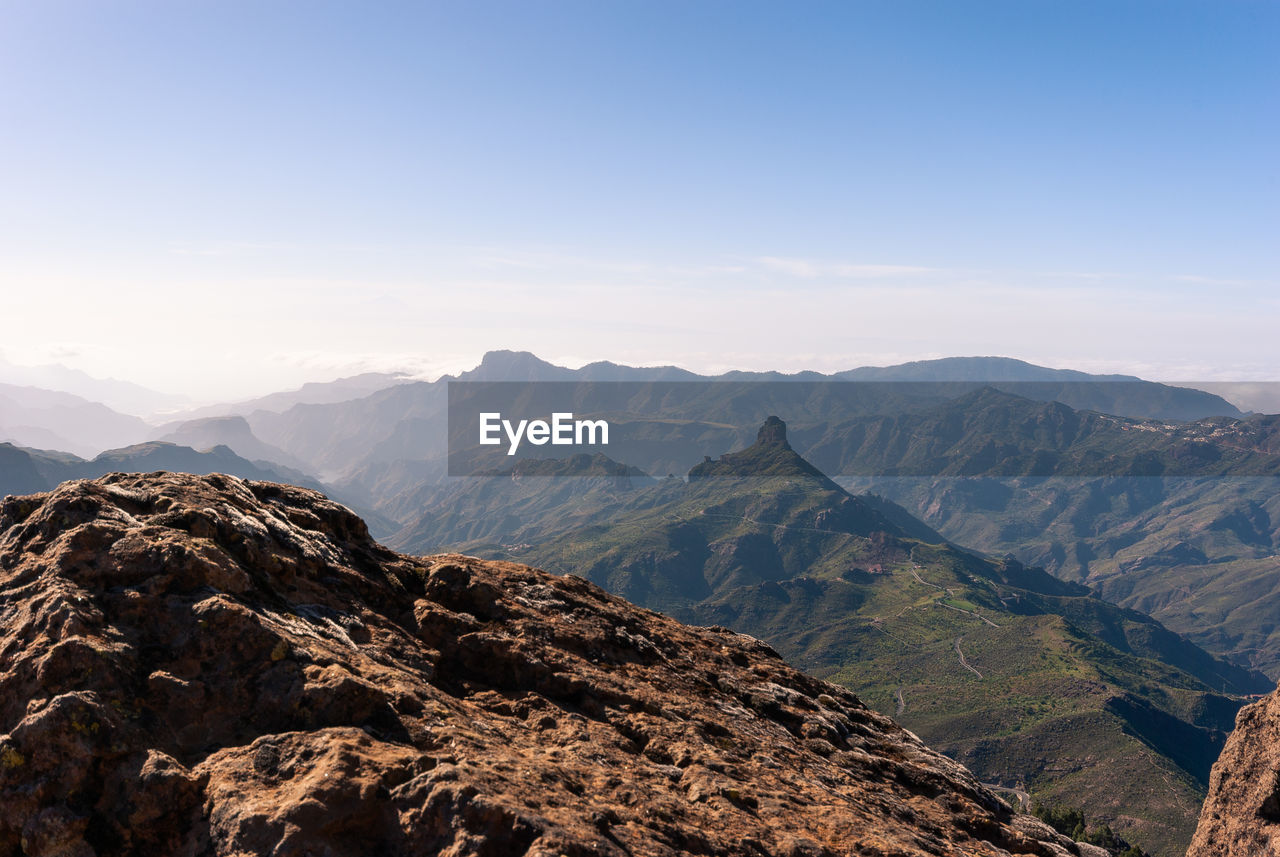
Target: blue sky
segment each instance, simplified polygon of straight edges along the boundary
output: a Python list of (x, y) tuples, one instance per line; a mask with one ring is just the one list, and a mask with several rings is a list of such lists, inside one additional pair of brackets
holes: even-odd
[(949, 354), (1004, 353), (1049, 364), (1162, 377), (1274, 378), (1279, 320), (1280, 4), (1273, 2), (967, 2), (785, 3), (669, 2), (371, 3), (297, 2), (41, 2), (0, 4), (0, 284), (10, 308), (0, 320), (3, 356), (16, 363), (51, 360), (200, 397), (244, 394), (367, 368), (454, 369), (472, 365), (487, 348), (525, 348), (561, 361), (673, 362), (693, 368), (836, 368)]

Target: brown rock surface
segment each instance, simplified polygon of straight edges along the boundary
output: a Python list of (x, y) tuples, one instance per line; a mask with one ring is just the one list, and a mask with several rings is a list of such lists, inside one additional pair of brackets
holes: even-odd
[(691, 628), (611, 596), (584, 580), (459, 556), (420, 559), (397, 555), (371, 541), (362, 522), (344, 508), (304, 489), (216, 476), (115, 474), (0, 504), (0, 857), (11, 855), (505, 855), (1079, 855), (1078, 847), (1028, 817), (1018, 816), (967, 772), (843, 690), (790, 669), (768, 646), (726, 630)]
[(1235, 727), (1211, 773), (1209, 791), (1187, 857), (1280, 857), (1280, 690), (1238, 712)]

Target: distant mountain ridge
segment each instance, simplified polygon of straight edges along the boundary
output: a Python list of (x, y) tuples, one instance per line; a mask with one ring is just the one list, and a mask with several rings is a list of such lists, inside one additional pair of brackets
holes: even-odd
[[(246, 415), (254, 434), (266, 443), (286, 450), (325, 480), (364, 494), (366, 504), (389, 501), (389, 496), (419, 487), (423, 468), (414, 466), (411, 478), (395, 479), (396, 462), (418, 462), (442, 476), (444, 469), (448, 383), (455, 381), (674, 383), (712, 380), (725, 386), (702, 385), (705, 402), (691, 400), (679, 418), (717, 422), (706, 441), (712, 449), (737, 444), (770, 413), (785, 413), (798, 427), (806, 418), (812, 422), (876, 413), (895, 412), (912, 403), (935, 403), (982, 384), (967, 380), (921, 381), (926, 364), (908, 364), (899, 388), (868, 382), (862, 398), (888, 402), (878, 411), (870, 400), (861, 411), (833, 415), (820, 412), (821, 401), (809, 403), (816, 409), (803, 417), (791, 411), (788, 383), (837, 384), (849, 379), (840, 375), (733, 372), (718, 376), (701, 376), (673, 367), (626, 367), (602, 361), (575, 370), (552, 364), (526, 352), (492, 351), (473, 370), (431, 382), (410, 382), (383, 389), (357, 400), (329, 405), (298, 405), (281, 413), (259, 411)], [(1199, 418), (1216, 414), (1238, 417), (1241, 412), (1221, 398), (1204, 393), (1111, 375), (1093, 384), (1080, 381), (1080, 373), (1048, 369), (1005, 358), (958, 358), (940, 362), (941, 377), (971, 376), (979, 367), (1021, 380), (994, 383), (1016, 384), (1018, 394), (1047, 401), (1059, 398), (1071, 406), (1125, 415), (1171, 419)], [(768, 401), (729, 402), (732, 384), (770, 384), (777, 381)], [(654, 473), (670, 472), (630, 458), (628, 462)], [(876, 369), (878, 379), (887, 381), (894, 367)], [(376, 484), (380, 496), (370, 493)], [(653, 416), (666, 416), (660, 409)]]
[(1280, 474), (1280, 418), (1257, 416), (1245, 418), (1210, 418), (1173, 424), (1158, 420), (1141, 420), (1075, 409), (1059, 401), (1041, 402), (986, 386), (933, 407), (889, 415), (865, 417), (834, 425), (815, 440), (812, 432), (806, 453), (825, 470), (846, 475), (921, 476), (1251, 476)]
[(302, 473), (272, 466), (269, 462), (257, 463), (244, 459), (225, 446), (217, 446), (202, 452), (172, 443), (153, 441), (107, 451), (89, 460), (63, 453), (17, 447), (8, 443), (0, 443), (0, 496), (52, 490), (61, 482), (74, 479), (90, 479), (114, 472), (138, 472), (171, 471), (197, 474), (224, 473), (245, 478), (285, 481), (316, 489), (319, 484)]
[(113, 410), (134, 416), (141, 416), (182, 404), (186, 398), (180, 395), (159, 392), (138, 384), (113, 378), (101, 378), (58, 364), (50, 364), (35, 366), (13, 364), (0, 356), (0, 384), (38, 388), (67, 393), (82, 399), (102, 404)]
[[(894, 367), (863, 367), (827, 375), (819, 373), (733, 372), (707, 377), (674, 366), (630, 367), (603, 360), (574, 369), (554, 365), (527, 352), (490, 351), (473, 370), (431, 382), (414, 381), (393, 373), (366, 373), (254, 399), (179, 412), (159, 431), (90, 397), (72, 395), (55, 390), (0, 383), (0, 439), (35, 448), (58, 449), (89, 458), (101, 451), (166, 436), (182, 423), (214, 417), (242, 416), (259, 442), (292, 456), (281, 464), (319, 474), (328, 479), (364, 481), (358, 472), (372, 462), (431, 459), (441, 452), (422, 440), (425, 431), (438, 430), (444, 404), (437, 388), (452, 380), (681, 382), (686, 381), (766, 382), (843, 380), (964, 383), (976, 380), (1045, 385), (1029, 395), (1033, 398), (1059, 398), (1074, 407), (1130, 415), (1184, 419), (1216, 414), (1239, 416), (1240, 412), (1223, 399), (1201, 391), (1170, 387), (1125, 376), (1091, 376), (1084, 373), (1040, 367), (1010, 358), (971, 357), (912, 362)], [(1094, 393), (1091, 401), (1074, 401), (1078, 384), (1083, 381), (1136, 384), (1123, 398)], [(79, 383), (82, 373), (66, 370), (60, 373), (21, 376), (54, 384), (61, 377), (84, 394), (105, 389)], [(238, 447), (236, 437), (212, 437), (252, 459), (258, 450)]]
[[(868, 382), (981, 383), (998, 385), (1007, 382), (1046, 384), (1115, 383), (1142, 385), (1143, 391), (1163, 390), (1170, 399), (1159, 405), (1165, 411), (1159, 414), (1148, 407), (1144, 412), (1131, 414), (1118, 410), (1105, 410), (1118, 415), (1191, 419), (1207, 416), (1243, 417), (1244, 412), (1221, 397), (1201, 389), (1163, 384), (1124, 374), (1092, 374), (1076, 370), (1045, 367), (1014, 358), (995, 356), (952, 357), (908, 362), (890, 366), (867, 366), (825, 374), (811, 370), (792, 372), (734, 370), (719, 374), (701, 374), (673, 366), (632, 367), (601, 360), (575, 370), (553, 364), (529, 352), (501, 350), (487, 352), (477, 368), (457, 375), (456, 381), (804, 381), (838, 380)], [(1073, 407), (1089, 407), (1089, 403), (1062, 400)]]
[(999, 356), (969, 356), (913, 361), (886, 367), (866, 366), (835, 373), (839, 377), (850, 380), (873, 381), (896, 380), (939, 381), (1120, 381), (1129, 382), (1143, 380), (1136, 376), (1120, 374), (1093, 374), (1075, 370), (1045, 367), (1014, 358)]
[(92, 456), (102, 450), (126, 445), (142, 440), (149, 428), (141, 418), (116, 412), (105, 405), (69, 393), (0, 383), (0, 440), (10, 439), (23, 444), (44, 446), (53, 442), (63, 451)]
[(309, 382), (294, 390), (277, 392), (252, 399), (234, 402), (221, 403), (172, 413), (168, 425), (202, 419), (244, 415), (257, 411), (281, 412), (297, 404), (331, 404), (363, 397), (382, 389), (411, 380), (408, 376), (398, 373), (375, 373), (371, 372), (340, 378), (326, 382)]

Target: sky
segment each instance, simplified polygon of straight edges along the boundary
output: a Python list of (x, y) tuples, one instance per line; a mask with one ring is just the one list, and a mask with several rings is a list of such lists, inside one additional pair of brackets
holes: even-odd
[(816, 3), (682, 0), (400, 2), (0, 0), (0, 359), (19, 364), (56, 363), (204, 400), (238, 398), (364, 370), (404, 370), (428, 377), (473, 366), (487, 349), (523, 349), (568, 366), (596, 360), (723, 369), (831, 370), (951, 355), (1002, 354), (1049, 365), (1173, 380), (1275, 380), (1280, 360), (1280, 4), (1271, 0), (959, 0)]

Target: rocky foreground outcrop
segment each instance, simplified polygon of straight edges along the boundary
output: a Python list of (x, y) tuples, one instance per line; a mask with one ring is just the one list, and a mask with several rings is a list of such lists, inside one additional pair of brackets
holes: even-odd
[(308, 490), (223, 476), (116, 475), (64, 484), (51, 493), (5, 499), (0, 507), (0, 855), (529, 855), (915, 855), (1094, 854), (1011, 809), (961, 768), (843, 690), (787, 667), (767, 645), (722, 629), (692, 628), (619, 600), (582, 579), (459, 556), (408, 558), (378, 546), (351, 512)]
[(1236, 725), (1211, 773), (1209, 792), (1187, 857), (1280, 857), (1280, 690), (1258, 702), (1241, 709), (1237, 716)]

